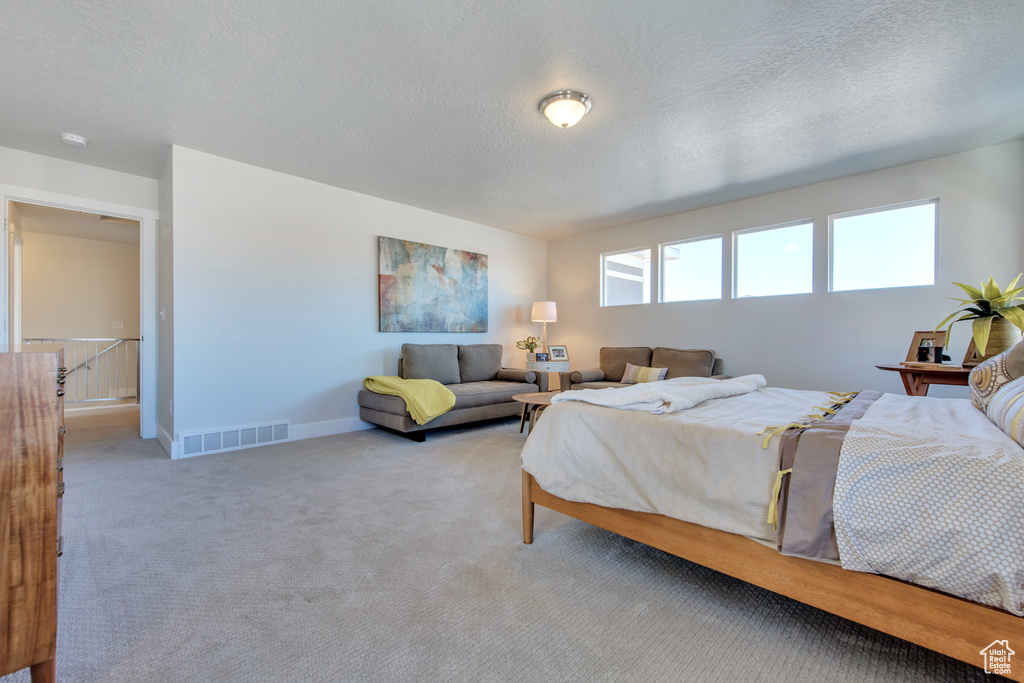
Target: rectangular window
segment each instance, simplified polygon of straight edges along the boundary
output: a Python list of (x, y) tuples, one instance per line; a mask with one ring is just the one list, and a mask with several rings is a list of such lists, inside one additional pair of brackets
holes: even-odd
[(602, 306), (611, 306), (650, 303), (650, 276), (651, 252), (649, 248), (601, 255), (602, 285)]
[(929, 285), (934, 285), (936, 216), (937, 200), (933, 199), (898, 206), (847, 213), (830, 217), (831, 273), (830, 291), (837, 291)]
[(661, 302), (720, 299), (722, 295), (722, 236), (715, 236), (664, 244), (660, 245), (661, 267)]
[(811, 293), (813, 285), (813, 221), (805, 221), (797, 223), (734, 232), (734, 298)]

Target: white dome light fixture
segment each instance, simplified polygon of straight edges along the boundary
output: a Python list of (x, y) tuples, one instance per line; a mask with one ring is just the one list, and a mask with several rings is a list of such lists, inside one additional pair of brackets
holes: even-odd
[(592, 104), (591, 98), (583, 93), (571, 90), (563, 90), (548, 94), (538, 104), (538, 110), (555, 125), (564, 129), (576, 124), (590, 111)]
[(71, 133), (62, 133), (60, 137), (61, 141), (66, 144), (75, 147), (85, 147), (89, 141), (85, 137)]

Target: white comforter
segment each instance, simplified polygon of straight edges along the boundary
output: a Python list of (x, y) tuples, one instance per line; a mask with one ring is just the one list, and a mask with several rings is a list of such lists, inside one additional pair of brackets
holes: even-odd
[(888, 575), (990, 605), (1024, 616), (1024, 451), (967, 400), (885, 395), (852, 425), (842, 447), (833, 502), (836, 533), (843, 568)]
[(576, 401), (561, 401), (544, 411), (522, 451), (523, 466), (545, 490), (564, 499), (663, 515), (767, 541), (775, 541), (776, 531), (765, 521), (778, 467), (778, 437), (772, 438), (769, 449), (762, 449), (760, 431), (767, 425), (785, 425), (810, 413), (830, 399), (826, 393), (773, 388), (764, 388), (730, 398), (709, 400), (687, 410), (665, 414), (610, 409)]
[(654, 414), (672, 413), (691, 408), (708, 400), (730, 397), (754, 391), (767, 385), (763, 375), (755, 374), (725, 380), (691, 377), (681, 377), (668, 380), (635, 384), (627, 387), (603, 389), (588, 389), (565, 392), (552, 397), (552, 403), (579, 401), (607, 407), (648, 412)]

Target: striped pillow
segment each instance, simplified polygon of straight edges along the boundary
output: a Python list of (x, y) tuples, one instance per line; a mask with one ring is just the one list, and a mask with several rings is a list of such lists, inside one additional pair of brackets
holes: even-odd
[(1024, 446), (1024, 376), (1002, 385), (991, 399), (987, 406), (986, 413), (990, 420), (1010, 437), (1019, 444)]
[(667, 374), (668, 368), (657, 368), (638, 366), (627, 362), (621, 381), (624, 384), (630, 384), (643, 383), (664, 380)]

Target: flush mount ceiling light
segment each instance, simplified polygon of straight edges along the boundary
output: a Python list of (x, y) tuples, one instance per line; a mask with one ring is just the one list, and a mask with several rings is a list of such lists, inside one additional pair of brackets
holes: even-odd
[(579, 122), (591, 109), (592, 101), (588, 95), (577, 91), (569, 90), (564, 90), (551, 93), (544, 97), (538, 104), (538, 108), (553, 124), (562, 128), (567, 128)]
[(75, 147), (85, 147), (89, 141), (85, 137), (75, 134), (69, 133), (62, 133), (60, 137), (61, 141), (66, 144)]

